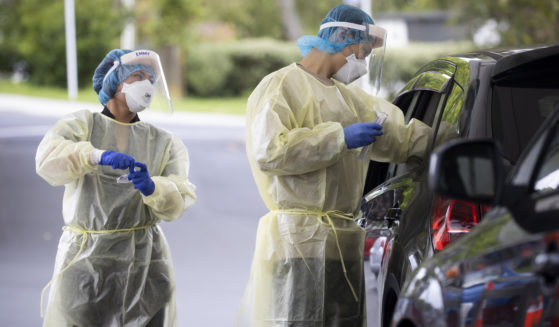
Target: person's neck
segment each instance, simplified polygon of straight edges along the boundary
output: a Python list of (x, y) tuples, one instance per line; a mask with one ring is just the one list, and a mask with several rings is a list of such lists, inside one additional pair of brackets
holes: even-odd
[(333, 74), (337, 72), (345, 62), (344, 58), (336, 54), (326, 53), (313, 48), (298, 64), (305, 70), (318, 78), (318, 79), (327, 84), (332, 85), (333, 83), (330, 79)]
[(118, 122), (127, 123), (131, 122), (134, 118), (136, 115), (136, 113), (132, 112), (128, 109), (127, 105), (119, 101), (115, 101), (115, 99), (112, 99), (107, 102), (106, 106), (111, 113)]

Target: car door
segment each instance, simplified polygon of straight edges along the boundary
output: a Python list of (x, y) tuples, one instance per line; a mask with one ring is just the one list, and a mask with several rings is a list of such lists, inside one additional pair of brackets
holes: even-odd
[(520, 188), (515, 191), (516, 187), (505, 191), (511, 194), (509, 198), (504, 194), (505, 202), (510, 209), (502, 209), (487, 218), (495, 220), (484, 227), (484, 232), (478, 234), (477, 241), (471, 244), (473, 254), (477, 251), (480, 255), (473, 255), (463, 262), (463, 295), (477, 286), (476, 296), (462, 304), (473, 306), (471, 311), (465, 318), (466, 325), (479, 326), (533, 326), (546, 325), (552, 321), (559, 322), (559, 190), (559, 106), (554, 115), (536, 140), (528, 148), (529, 150), (513, 173), (510, 183)]
[[(381, 265), (377, 282), (377, 286), (382, 303), (382, 307), (387, 309), (383, 314), (383, 319), (389, 319), (397, 298), (401, 283), (402, 269), (414, 270), (422, 259), (422, 252), (429, 236), (428, 227), (423, 225), (417, 218), (405, 213), (411, 207), (413, 212), (428, 212), (431, 203), (430, 199), (425, 200), (417, 198), (428, 194), (426, 180), (426, 167), (424, 162), (413, 159), (404, 164), (388, 166), (388, 176), (394, 176), (364, 196), (362, 207), (362, 211), (366, 220), (366, 229), (386, 237)], [(458, 100), (457, 92), (462, 92), (460, 87), (453, 83), (453, 77), (457, 65), (448, 61), (440, 60), (424, 67), (417, 76), (408, 83), (404, 90), (393, 102), (405, 112), (407, 121), (413, 118), (421, 120), (435, 129), (445, 106), (450, 95)], [(411, 251), (404, 251), (398, 240), (401, 232), (400, 228), (404, 228), (406, 235), (414, 235), (414, 244)]]

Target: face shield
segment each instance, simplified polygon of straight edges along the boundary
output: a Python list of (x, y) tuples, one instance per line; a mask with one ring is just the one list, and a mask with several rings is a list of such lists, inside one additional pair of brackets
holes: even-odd
[[(120, 58), (120, 63), (116, 60), (113, 66), (105, 76), (106, 79), (114, 69), (121, 69), (126, 76), (132, 74), (133, 71), (144, 70), (150, 74), (154, 74), (153, 79), (149, 79), (153, 84), (154, 90), (149, 108), (167, 110), (173, 111), (173, 107), (165, 77), (160, 60), (159, 56), (156, 52), (149, 50), (136, 50), (123, 55)], [(147, 69), (141, 69), (141, 67), (147, 67)]]
[[(370, 47), (370, 53), (368, 57), (369, 77), (369, 82), (371, 87), (372, 95), (377, 95), (380, 89), (382, 70), (383, 63), (384, 59), (386, 40), (386, 31), (384, 28), (374, 25), (369, 25), (368, 35), (372, 42), (362, 45)], [(367, 49), (363, 49), (366, 51)]]
[(329, 41), (337, 44), (348, 45), (352, 53), (346, 57), (347, 63), (337, 72), (332, 77), (344, 83), (350, 83), (360, 77), (368, 73), (373, 95), (377, 94), (380, 87), (380, 80), (385, 49), (386, 39), (386, 29), (372, 24), (357, 24), (346, 22), (330, 22), (321, 25), (320, 29), (331, 28), (337, 28)]

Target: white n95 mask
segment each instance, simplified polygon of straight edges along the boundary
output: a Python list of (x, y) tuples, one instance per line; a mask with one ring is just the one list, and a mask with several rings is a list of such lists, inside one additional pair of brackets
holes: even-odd
[(359, 59), (355, 57), (355, 54), (351, 54), (350, 56), (346, 57), (346, 62), (336, 73), (332, 75), (333, 78), (343, 83), (348, 84), (354, 81), (367, 73), (367, 63), (365, 59)]
[(124, 93), (127, 105), (130, 111), (135, 113), (140, 112), (150, 106), (154, 93), (154, 85), (148, 80), (146, 79), (141, 81), (137, 81), (130, 84), (124, 83), (122, 89), (120, 93)]

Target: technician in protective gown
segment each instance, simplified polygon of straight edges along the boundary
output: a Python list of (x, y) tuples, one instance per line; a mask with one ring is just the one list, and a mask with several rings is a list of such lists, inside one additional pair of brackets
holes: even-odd
[[(297, 41), (304, 57), (300, 63), (289, 65), (265, 77), (250, 96), (247, 103), (246, 148), (253, 175), (261, 196), (270, 212), (260, 219), (256, 239), (256, 245), (249, 281), (235, 321), (237, 327), (262, 326), (286, 327), (349, 326), (366, 326), (363, 266), (364, 230), (353, 221), (358, 214), (369, 161), (359, 159), (362, 148), (372, 144), (365, 159), (389, 162), (404, 162), (411, 156), (423, 157), (432, 136), (431, 128), (416, 119), (406, 124), (401, 110), (388, 102), (370, 95), (350, 83), (367, 72), (366, 57), (370, 55), (371, 73), (380, 71), (386, 33), (364, 12), (354, 6), (341, 5), (332, 9), (323, 20), (318, 36), (304, 36)], [(377, 116), (387, 114), (383, 127), (376, 123)]]
[(63, 214), (65, 225), (59, 244), (51, 286), (44, 326), (176, 326), (175, 281), (170, 253), (166, 240), (158, 224), (161, 220), (170, 221), (177, 219), (195, 202), (195, 186), (188, 181), (189, 161), (187, 150), (178, 137), (139, 119), (137, 112), (149, 107), (157, 86), (161, 85), (167, 105), (171, 105), (159, 57), (155, 52), (147, 50), (135, 51), (115, 49), (108, 53), (94, 73), (93, 85), (104, 108), (102, 112), (79, 111), (61, 118), (46, 134), (39, 145), (36, 156), (36, 172), (53, 186), (64, 185)]

